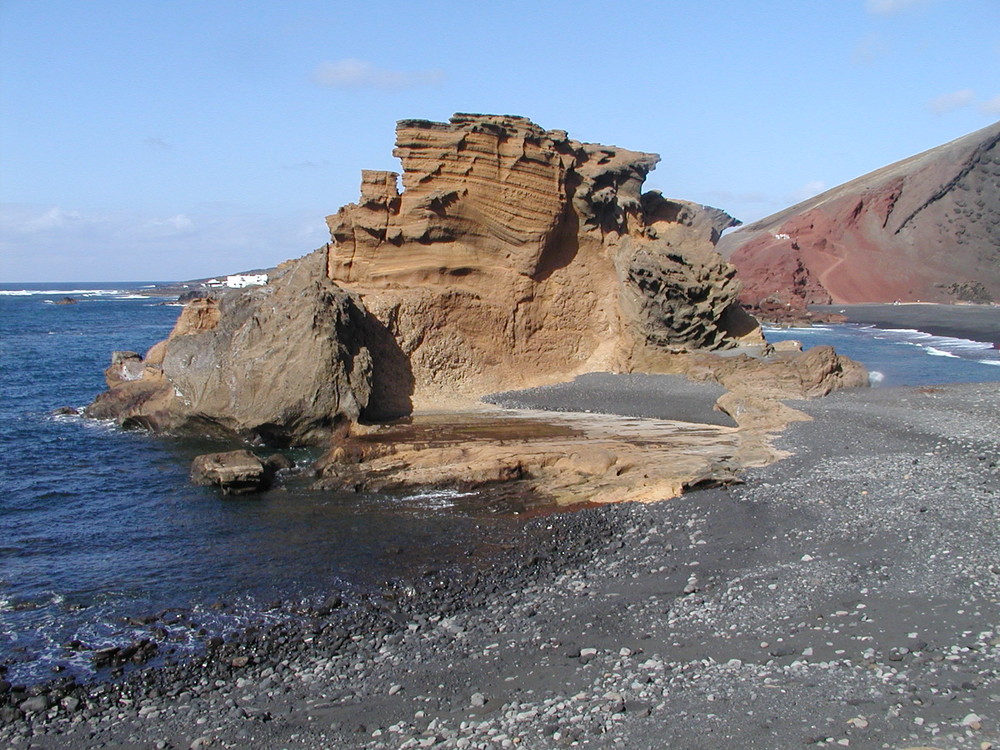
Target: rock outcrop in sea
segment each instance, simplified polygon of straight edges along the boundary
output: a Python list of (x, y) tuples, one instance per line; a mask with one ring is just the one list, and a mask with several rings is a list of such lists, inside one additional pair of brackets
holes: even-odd
[[(735, 269), (713, 250), (733, 218), (718, 210), (640, 190), (659, 156), (571, 140), (563, 131), (545, 130), (523, 117), (458, 114), (448, 123), (407, 120), (398, 123), (396, 155), (402, 162), (402, 192), (396, 172), (364, 171), (360, 199), (327, 218), (333, 241), (312, 254), (280, 266), (266, 285), (223, 297), (189, 300), (171, 336), (144, 355), (118, 351), (105, 375), (110, 389), (88, 407), (87, 415), (160, 431), (220, 432), (271, 445), (326, 444), (338, 437), (319, 472), (337, 482), (345, 459), (357, 463), (376, 457), (369, 448), (356, 455), (358, 422), (376, 423), (422, 411), (467, 407), (485, 394), (564, 381), (592, 371), (685, 373), (697, 378), (768, 380), (768, 396), (803, 397), (866, 381), (863, 368), (831, 352), (820, 357), (788, 352), (765, 361), (742, 354), (720, 358), (710, 353), (745, 346), (767, 353), (758, 323), (739, 306)], [(606, 441), (600, 460), (556, 461), (569, 444), (481, 452), (482, 482), (524, 477), (555, 465), (590, 478), (592, 464), (620, 485), (624, 466), (640, 466), (645, 437), (637, 445)], [(685, 474), (645, 485), (643, 497), (662, 497), (723, 467), (727, 476), (751, 454), (760, 462), (759, 438), (748, 448), (731, 435), (728, 443)], [(458, 456), (454, 471), (469, 471), (468, 448), (450, 443), (419, 460), (442, 466), (445, 449)], [(738, 424), (760, 411), (745, 398), (734, 407)], [(592, 490), (589, 479), (565, 496), (579, 499)], [(662, 424), (646, 435), (665, 435)], [(403, 464), (419, 464), (412, 451)], [(429, 481), (418, 472), (411, 481)]]
[(377, 337), (369, 333), (368, 316), (355, 297), (338, 288), (325, 276), (325, 254), (319, 251), (287, 265), (275, 282), (218, 300), (201, 298), (187, 303), (168, 339), (154, 346), (144, 358), (133, 352), (116, 352), (105, 376), (109, 387), (85, 411), (89, 417), (114, 420), (125, 427), (143, 427), (160, 433), (187, 430), (240, 436), (277, 445), (321, 443), (341, 425), (357, 419), (368, 404), (371, 388), (372, 361), (367, 343)]
[[(628, 369), (639, 349), (662, 351), (733, 348), (744, 337), (759, 338), (758, 325), (735, 304), (739, 288), (734, 269), (713, 252), (716, 240), (735, 221), (722, 211), (641, 191), (642, 182), (660, 159), (657, 155), (574, 141), (563, 131), (545, 130), (525, 118), (459, 114), (448, 123), (400, 121), (394, 153), (403, 165), (401, 193), (396, 173), (367, 171), (362, 174), (361, 199), (327, 218), (333, 240), (328, 249), (330, 279), (361, 296), (365, 306), (388, 329), (411, 367), (417, 397), (430, 396), (435, 402), (456, 392), (471, 394), (543, 384), (586, 371)], [(376, 372), (375, 402), (396, 402), (400, 394)]]
[(719, 252), (738, 268), (743, 287), (740, 298), (746, 308), (769, 319), (802, 318), (809, 304), (924, 301), (944, 303), (1000, 301), (1000, 122), (979, 131), (858, 178), (727, 235), (719, 243)]

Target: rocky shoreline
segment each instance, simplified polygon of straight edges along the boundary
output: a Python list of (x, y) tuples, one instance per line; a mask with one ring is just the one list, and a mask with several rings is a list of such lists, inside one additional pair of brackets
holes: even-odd
[(911, 389), (855, 390), (796, 405), (816, 419), (791, 426), (777, 442), (797, 454), (781, 462), (745, 473), (745, 485), (694, 492), (666, 503), (613, 505), (536, 518), (524, 525), (524, 554), (501, 553), (489, 570), (433, 570), (388, 588), (381, 598), (316, 609), (309, 617), (231, 639), (178, 666), (135, 672), (121, 681), (15, 694), (4, 684), (0, 742), (13, 747), (63, 748), (340, 747), (735, 747), (976, 748), (1000, 742), (1000, 552), (994, 543), (1000, 493), (998, 395), (995, 384)]

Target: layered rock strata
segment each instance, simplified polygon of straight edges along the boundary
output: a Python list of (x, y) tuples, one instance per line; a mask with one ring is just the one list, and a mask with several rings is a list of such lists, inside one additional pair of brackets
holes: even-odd
[(524, 118), (459, 114), (446, 123), (407, 120), (398, 123), (396, 155), (403, 165), (401, 193), (397, 173), (368, 171), (362, 174), (361, 199), (330, 216), (329, 275), (336, 283), (359, 294), (368, 310), (387, 327), (411, 365), (418, 400), (434, 404), (454, 393), (474, 394), (551, 382), (590, 370), (628, 370), (636, 352), (647, 347), (660, 352), (734, 347), (742, 338), (759, 336), (757, 325), (735, 304), (739, 288), (733, 269), (714, 252), (714, 242), (734, 220), (721, 211), (641, 192), (642, 181), (659, 160), (657, 155), (573, 141), (562, 131), (545, 130)]
[[(359, 426), (409, 415), (416, 410), (464, 408), (486, 393), (562, 381), (589, 371), (691, 372), (695, 377), (725, 377), (734, 368), (754, 373), (755, 381), (776, 379), (769, 396), (802, 397), (847, 383), (815, 357), (761, 364), (749, 356), (715, 358), (707, 352), (749, 344), (765, 349), (758, 324), (740, 309), (735, 271), (713, 249), (732, 217), (715, 210), (640, 190), (659, 156), (575, 141), (516, 116), (455, 115), (449, 123), (399, 122), (395, 154), (402, 160), (402, 193), (395, 172), (363, 172), (361, 199), (328, 218), (333, 242), (307, 257), (284, 264), (267, 285), (217, 299), (190, 300), (169, 338), (145, 354), (118, 352), (106, 374), (109, 390), (88, 407), (88, 415), (161, 431), (221, 432), (271, 444), (334, 444), (318, 468), (325, 486), (363, 487), (521, 480), (559, 499), (658, 499), (705, 481), (729, 481), (738, 467), (776, 455), (761, 440), (777, 421), (760, 419), (752, 436), (748, 430), (648, 422), (617, 440), (610, 425), (574, 422), (572, 440), (434, 441), (396, 427), (373, 442)], [(735, 405), (738, 423), (772, 408), (747, 398)], [(810, 376), (780, 376), (782, 366), (814, 372), (818, 387), (804, 388)], [(685, 459), (677, 435), (700, 447)]]
[[(409, 423), (357, 429), (317, 463), (319, 489), (394, 491), (433, 488), (473, 489), (500, 484), (561, 505), (584, 503), (651, 502), (677, 496), (689, 488), (736, 482), (742, 468), (767, 464), (786, 454), (771, 448), (764, 432), (714, 425), (569, 412), (510, 411), (419, 415)], [(790, 421), (808, 418), (789, 409)]]
[(911, 301), (942, 302), (1000, 300), (1000, 122), (974, 133), (871, 173), (727, 235), (719, 244), (720, 252), (737, 267), (744, 286), (740, 299), (748, 309), (770, 319), (802, 317), (809, 304)]

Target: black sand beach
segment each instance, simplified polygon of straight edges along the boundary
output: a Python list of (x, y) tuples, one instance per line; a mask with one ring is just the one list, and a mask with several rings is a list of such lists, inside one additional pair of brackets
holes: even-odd
[(120, 684), (66, 688), (4, 706), (3, 744), (21, 748), (202, 748), (617, 747), (640, 748), (989, 748), (1000, 743), (1000, 455), (1000, 388), (990, 384), (910, 389), (858, 390), (799, 405), (816, 420), (791, 426), (778, 441), (795, 456), (747, 475), (743, 486), (696, 492), (666, 503), (595, 508), (535, 519), (524, 527), (535, 545), (527, 558), (499, 560), (494, 569), (462, 577), (432, 570), (387, 592), (384, 599), (219, 646), (206, 657), (178, 667), (140, 673)]
[(726, 426), (737, 426), (730, 416), (714, 408), (716, 400), (725, 392), (725, 388), (714, 382), (695, 382), (678, 375), (657, 375), (637, 373), (622, 375), (613, 375), (606, 373), (590, 373), (579, 376), (571, 382), (525, 390), (500, 393), (487, 397), (486, 401), (508, 408), (590, 412), (631, 417), (685, 421)]
[(840, 313), (846, 316), (849, 322), (869, 324), (884, 328), (905, 328), (919, 330), (933, 335), (954, 337), (1000, 345), (1000, 305), (945, 305), (925, 303), (899, 304), (872, 304), (811, 306), (810, 309), (817, 312)]

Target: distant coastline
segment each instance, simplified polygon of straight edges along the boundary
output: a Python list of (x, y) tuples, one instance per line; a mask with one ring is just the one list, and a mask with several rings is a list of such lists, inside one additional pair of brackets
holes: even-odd
[(955, 305), (928, 303), (896, 304), (814, 305), (808, 309), (818, 312), (843, 314), (849, 322), (869, 324), (888, 329), (912, 329), (938, 336), (945, 336), (989, 343), (997, 346), (1000, 342), (1000, 306), (963, 304)]

